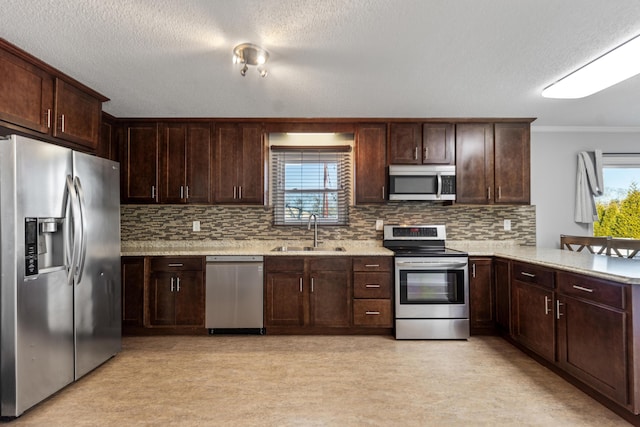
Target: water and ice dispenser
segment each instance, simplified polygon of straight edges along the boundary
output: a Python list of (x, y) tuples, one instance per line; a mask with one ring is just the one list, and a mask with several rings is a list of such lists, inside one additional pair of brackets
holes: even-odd
[(25, 277), (33, 276), (50, 271), (60, 269), (65, 267), (64, 242), (63, 234), (65, 229), (64, 224), (64, 218), (40, 218), (30, 217), (25, 219)]

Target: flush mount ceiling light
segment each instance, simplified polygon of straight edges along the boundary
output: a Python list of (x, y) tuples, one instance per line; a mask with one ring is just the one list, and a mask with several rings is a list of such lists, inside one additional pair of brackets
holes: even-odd
[(568, 75), (544, 89), (542, 93), (542, 97), (572, 99), (585, 97), (616, 84), (640, 73), (640, 35), (633, 38)]
[(262, 47), (249, 43), (244, 43), (237, 46), (233, 49), (233, 63), (243, 65), (240, 71), (241, 75), (245, 77), (249, 65), (256, 66), (261, 77), (265, 77), (268, 73), (265, 65), (269, 57), (269, 53)]

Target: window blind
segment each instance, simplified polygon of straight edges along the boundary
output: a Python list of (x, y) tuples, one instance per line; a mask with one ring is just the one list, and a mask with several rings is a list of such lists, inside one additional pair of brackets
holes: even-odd
[(303, 147), (271, 146), (271, 169), (272, 199), (275, 225), (294, 225), (307, 224), (310, 215), (315, 214), (319, 224), (340, 225), (348, 225), (348, 212), (351, 195), (351, 146)]

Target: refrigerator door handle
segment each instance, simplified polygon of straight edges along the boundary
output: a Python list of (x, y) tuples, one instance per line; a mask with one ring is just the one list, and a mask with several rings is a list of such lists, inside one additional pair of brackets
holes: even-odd
[(82, 186), (79, 177), (75, 177), (74, 182), (74, 186), (79, 200), (80, 228), (80, 237), (79, 258), (77, 262), (76, 285), (80, 283), (83, 275), (86, 257), (87, 245), (87, 236), (85, 223), (86, 219), (86, 206)]
[[(68, 267), (67, 285), (72, 285), (75, 275), (78, 253), (79, 249), (78, 244), (79, 232), (78, 227), (79, 211), (77, 195), (74, 186), (72, 177), (67, 175), (66, 183), (67, 197), (67, 201), (70, 206), (70, 211), (66, 220), (67, 222), (66, 243), (65, 241), (67, 255)], [(71, 254), (69, 260), (69, 253)]]

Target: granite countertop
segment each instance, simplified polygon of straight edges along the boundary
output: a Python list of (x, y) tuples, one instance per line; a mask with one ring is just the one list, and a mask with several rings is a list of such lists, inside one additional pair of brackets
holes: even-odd
[[(292, 247), (304, 247), (313, 246), (312, 242), (304, 241), (259, 240), (214, 240), (210, 241), (147, 241), (121, 242), (121, 256), (174, 256), (233, 255), (292, 256), (310, 255), (333, 256), (393, 256), (393, 252), (383, 247), (381, 241), (352, 241), (342, 240), (320, 241), (318, 250), (310, 251), (273, 251), (274, 248), (283, 246)], [(334, 251), (336, 247), (344, 248), (344, 251)]]
[(466, 251), (472, 256), (495, 256), (512, 260), (520, 261), (582, 274), (628, 284), (640, 284), (640, 260), (606, 256), (580, 252), (575, 252), (553, 248), (542, 248), (527, 246), (519, 246), (516, 242), (504, 241), (492, 242), (472, 241), (468, 242), (458, 241), (447, 242), (447, 246), (451, 248)]

